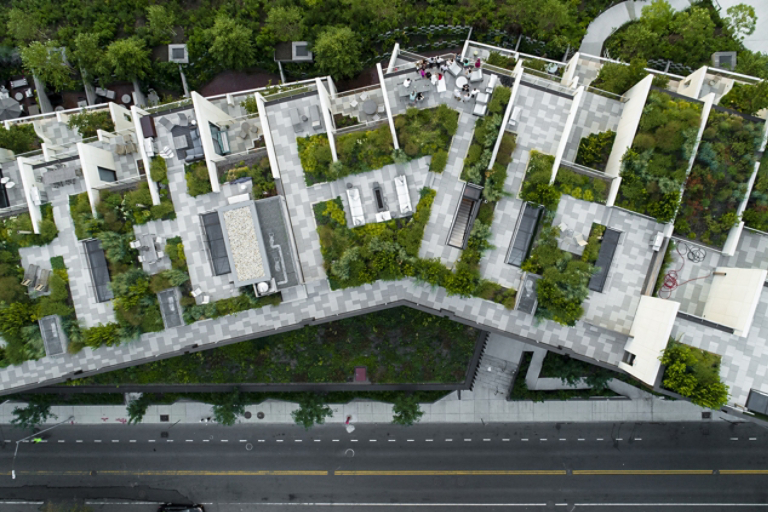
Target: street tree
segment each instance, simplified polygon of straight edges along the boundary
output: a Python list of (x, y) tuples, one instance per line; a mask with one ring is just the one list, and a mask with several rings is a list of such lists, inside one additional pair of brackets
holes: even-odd
[(409, 393), (407, 394), (403, 393), (396, 398), (393, 403), (393, 423), (399, 425), (410, 426), (419, 421), (424, 413), (420, 408), (418, 398), (414, 395)]
[(104, 57), (105, 64), (111, 71), (117, 79), (131, 81), (135, 79), (141, 79), (146, 76), (151, 66), (150, 56), (150, 52), (143, 40), (135, 36), (130, 38), (114, 40), (107, 48)]
[(216, 16), (214, 26), (207, 32), (211, 41), (209, 52), (212, 58), (224, 67), (229, 69), (242, 70), (248, 68), (254, 63), (255, 51), (253, 43), (252, 30), (240, 24), (233, 19), (223, 14)]
[(169, 44), (176, 33), (174, 29), (176, 18), (174, 14), (162, 5), (152, 5), (147, 8), (148, 31), (151, 44)]
[(724, 19), (726, 25), (735, 39), (742, 40), (746, 36), (754, 33), (756, 26), (757, 17), (753, 6), (744, 4), (737, 4), (726, 9), (727, 16)]
[(360, 72), (362, 68), (361, 57), (361, 44), (357, 35), (348, 27), (327, 27), (316, 40), (313, 49), (317, 64), (321, 72), (338, 79), (351, 78)]
[(266, 21), (265, 28), (271, 29), (274, 34), (277, 41), (297, 41), (302, 39), (304, 30), (303, 23), (304, 13), (301, 8), (294, 6), (286, 7), (278, 6), (272, 8), (268, 13)]
[(60, 91), (68, 88), (72, 86), (73, 82), (71, 75), (71, 69), (65, 60), (61, 49), (57, 45), (54, 41), (49, 41), (42, 43), (38, 41), (34, 41), (28, 46), (21, 49), (21, 55), (23, 67), (56, 91)]
[(103, 76), (107, 75), (103, 60), (104, 53), (99, 44), (99, 38), (98, 34), (91, 32), (81, 32), (75, 38), (69, 52), (70, 60), (79, 67), (86, 79), (92, 79), (98, 76)]
[(299, 409), (292, 412), (292, 417), (297, 424), (302, 426), (307, 430), (316, 424), (319, 425), (324, 423), (325, 419), (332, 416), (332, 412), (330, 407), (324, 403), (322, 396), (316, 393), (305, 393), (298, 399)]
[(58, 417), (50, 412), (51, 405), (50, 400), (44, 395), (34, 395), (29, 401), (26, 407), (22, 408), (16, 407), (12, 412), (14, 416), (10, 423), (20, 428), (34, 428), (47, 422), (49, 418), (56, 418)]
[(226, 426), (230, 426), (234, 425), (238, 417), (245, 413), (245, 402), (244, 398), (237, 389), (232, 392), (224, 395), (218, 399), (218, 403), (214, 404), (212, 408), (214, 420), (219, 423)]
[(127, 406), (127, 410), (129, 418), (128, 423), (131, 424), (137, 424), (141, 422), (147, 411), (151, 401), (151, 395), (143, 394), (136, 399), (129, 402)]
[(42, 30), (37, 17), (25, 12), (18, 8), (11, 8), (7, 14), (7, 27), (8, 33), (15, 41), (21, 45), (28, 44), (35, 40), (41, 38)]

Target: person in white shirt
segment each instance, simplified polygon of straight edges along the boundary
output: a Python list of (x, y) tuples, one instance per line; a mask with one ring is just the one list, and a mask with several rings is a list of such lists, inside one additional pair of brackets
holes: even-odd
[(476, 88), (474, 88), (472, 92), (470, 94), (471, 98), (476, 98), (476, 97), (479, 92), (480, 91)]
[(438, 80), (437, 72), (436, 74), (432, 74), (431, 79), (431, 83), (434, 85), (436, 85)]
[(404, 87), (408, 88), (411, 84), (411, 82), (412, 82), (410, 78), (406, 78), (406, 79), (403, 84), (404, 86)]

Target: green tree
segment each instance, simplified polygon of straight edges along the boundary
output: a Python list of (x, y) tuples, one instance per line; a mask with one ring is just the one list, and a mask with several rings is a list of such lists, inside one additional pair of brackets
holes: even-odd
[(670, 46), (671, 52), (669, 58), (678, 62), (683, 62), (694, 59), (703, 62), (710, 58), (711, 51), (708, 43), (715, 38), (715, 25), (708, 10), (704, 8), (694, 6), (689, 9), (681, 12), (676, 15), (671, 26), (672, 32), (683, 38), (678, 43)]
[(129, 402), (127, 406), (127, 410), (129, 417), (129, 424), (139, 424), (143, 419), (151, 402), (151, 395), (143, 394), (140, 397)]
[(56, 418), (58, 417), (50, 412), (51, 404), (50, 399), (44, 395), (33, 395), (29, 400), (27, 406), (24, 408), (15, 407), (13, 411), (13, 418), (10, 423), (19, 428), (34, 428), (47, 422), (49, 418)]
[(362, 68), (361, 55), (361, 44), (357, 35), (348, 27), (327, 27), (320, 35), (313, 46), (313, 50), (317, 64), (321, 72), (338, 79), (349, 78), (359, 73)]
[(253, 43), (252, 30), (240, 24), (233, 19), (221, 13), (216, 18), (214, 25), (209, 31), (209, 35), (211, 42), (209, 49), (210, 56), (225, 68), (243, 70), (254, 64), (255, 52)]
[(720, 363), (720, 357), (670, 339), (667, 347), (661, 357), (661, 362), (665, 367), (663, 382), (664, 387), (681, 395), (690, 398), (692, 402), (700, 406), (718, 409), (727, 403), (729, 388), (720, 381), (719, 371)]
[(319, 425), (324, 423), (326, 418), (332, 416), (331, 408), (325, 404), (322, 396), (316, 393), (305, 393), (298, 399), (299, 409), (292, 412), (292, 417), (297, 424), (302, 426), (307, 430), (316, 424)]
[(727, 8), (726, 12), (727, 16), (723, 20), (735, 39), (742, 40), (746, 35), (750, 35), (754, 33), (756, 26), (757, 17), (755, 13), (754, 7), (744, 4), (738, 4)]
[(720, 105), (725, 107), (734, 109), (746, 114), (753, 115), (764, 108), (768, 107), (768, 81), (764, 80), (756, 84), (751, 85), (736, 83), (729, 93), (721, 99)]
[(410, 426), (419, 421), (424, 413), (420, 408), (420, 405), (416, 396), (412, 394), (401, 393), (393, 402), (393, 423), (396, 424), (406, 426)]
[(150, 52), (147, 48), (145, 42), (137, 37), (132, 37), (125, 39), (119, 39), (114, 41), (108, 46), (104, 55), (104, 62), (117, 79), (130, 81), (136, 79), (143, 79), (146, 75), (151, 67), (150, 56)]
[(21, 49), (21, 57), (24, 68), (35, 75), (47, 85), (51, 86), (56, 91), (61, 91), (71, 87), (73, 83), (70, 66), (65, 62), (63, 54), (54, 41), (49, 41), (45, 43), (34, 41), (28, 46)]
[(151, 44), (169, 44), (176, 33), (174, 29), (176, 21), (175, 15), (170, 11), (166, 9), (163, 5), (152, 5), (147, 7), (147, 12), (148, 30)]
[(214, 420), (219, 423), (226, 426), (230, 426), (234, 425), (238, 417), (245, 413), (245, 399), (236, 388), (232, 393), (223, 395), (212, 407)]
[(20, 154), (25, 153), (34, 149), (38, 146), (39, 140), (35, 132), (32, 123), (20, 125), (15, 124), (6, 129), (3, 124), (0, 124), (0, 148), (8, 149), (12, 151), (16, 154)]
[(93, 137), (97, 135), (99, 129), (108, 132), (114, 132), (115, 128), (109, 111), (90, 111), (84, 110), (79, 113), (70, 116), (67, 123), (70, 129), (77, 129), (81, 137), (86, 138)]
[(601, 68), (598, 76), (591, 85), (597, 88), (620, 95), (622, 95), (648, 75), (648, 73), (645, 69), (647, 66), (647, 60), (639, 58), (633, 58), (628, 66), (623, 64), (607, 62)]
[(7, 14), (8, 19), (7, 24), (8, 33), (18, 44), (23, 45), (28, 44), (33, 41), (40, 38), (42, 30), (37, 17), (25, 12), (18, 8), (11, 8)]
[(669, 3), (665, 0), (654, 0), (650, 3), (642, 8), (640, 22), (653, 33), (660, 34), (668, 31), (673, 19), (675, 12)]
[(768, 79), (768, 55), (758, 52), (752, 52), (747, 50), (738, 53), (738, 58), (736, 67), (736, 71), (740, 73), (766, 79)]
[(265, 27), (271, 30), (274, 34), (277, 41), (298, 41), (302, 39), (304, 30), (303, 23), (304, 13), (301, 8), (294, 6), (285, 7), (277, 6), (269, 10), (266, 21)]
[(70, 58), (80, 69), (86, 76), (86, 78), (91, 79), (98, 76), (105, 77), (107, 73), (104, 67), (104, 53), (99, 44), (99, 38), (98, 34), (90, 32), (81, 32), (74, 39), (70, 52)]

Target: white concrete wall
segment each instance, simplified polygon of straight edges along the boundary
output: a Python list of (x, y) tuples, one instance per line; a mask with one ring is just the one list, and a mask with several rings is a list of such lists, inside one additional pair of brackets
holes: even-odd
[(569, 141), (575, 119), (581, 104), (585, 88), (582, 86), (577, 89), (575, 96), (573, 98), (569, 114), (566, 120), (561, 138), (557, 148), (553, 165), (550, 184), (554, 184), (558, 170), (568, 142)]
[(113, 170), (117, 170), (114, 160), (113, 153), (96, 147), (92, 145), (77, 143), (77, 147), (80, 157), (80, 161), (87, 192), (91, 206), (93, 215), (96, 216), (96, 207), (100, 200), (100, 192), (94, 188), (105, 183), (100, 179), (97, 167)]
[(387, 73), (389, 73), (393, 72), (396, 66), (396, 60), (399, 54), (400, 47), (399, 43), (396, 42), (393, 48), (392, 54), (389, 63), (387, 71)]
[(147, 154), (143, 143), (145, 138), (142, 130), (140, 121), (142, 117), (149, 115), (147, 112), (133, 105), (130, 112), (137, 137), (137, 144), (139, 148), (139, 154), (144, 164), (146, 171), (146, 176), (153, 205), (160, 205), (160, 197), (157, 183), (151, 179), (150, 170), (151, 161)]
[(110, 101), (109, 105), (109, 111), (113, 122), (115, 126), (115, 132), (122, 132), (122, 131), (134, 129), (135, 125), (133, 121), (133, 116), (132, 111), (116, 103)]
[(522, 60), (518, 60), (513, 71), (513, 75), (515, 79), (509, 101), (503, 117), (500, 131), (493, 149), (492, 156), (490, 160), (488, 169), (490, 170), (495, 163), (505, 129), (509, 122), (513, 108), (520, 86), (521, 81), (523, 74), (523, 65)]
[[(639, 82), (623, 95), (626, 100), (616, 131), (616, 137), (606, 166), (605, 175), (612, 177), (618, 177), (621, 169), (621, 161), (625, 153), (631, 146), (637, 131), (644, 107), (652, 84), (653, 76), (649, 75)], [(615, 178), (612, 183), (606, 203), (607, 206), (613, 206), (616, 198), (621, 180)]]
[(392, 113), (385, 81), (380, 63), (377, 63), (377, 72), (380, 83), (382, 89), (383, 97), (387, 119), (390, 129), (395, 150), (400, 148)]
[(327, 134), (333, 161), (337, 161), (337, 155), (334, 134), (334, 126), (332, 117), (333, 113), (331, 108), (331, 104), (327, 89), (320, 78), (316, 78), (316, 86), (321, 106), (321, 113), (324, 119), (327, 130)]
[(567, 87), (574, 87), (578, 82), (578, 77), (576, 77), (576, 81), (574, 84), (574, 79), (575, 75), (578, 65), (579, 56), (580, 56), (579, 52), (576, 52), (565, 67), (563, 75), (561, 79), (561, 84)]
[(677, 89), (677, 93), (694, 99), (698, 99), (700, 95), (702, 87), (706, 78), (707, 70), (707, 66), (703, 66), (691, 74), (681, 81)]
[(224, 160), (225, 157), (218, 155), (215, 151), (209, 123), (212, 123), (222, 128), (234, 122), (233, 118), (224, 112), (194, 90), (191, 94), (198, 124), (201, 139), (209, 175), (209, 177), (213, 192), (220, 192), (220, 186), (215, 162)]
[(267, 155), (270, 162), (271, 172), (274, 179), (281, 179), (274, 143), (271, 135), (265, 103), (263, 97), (260, 93), (256, 92), (255, 95), (259, 117), (262, 127), (262, 131), (265, 141), (267, 151)]
[(31, 192), (32, 188), (37, 186), (34, 175), (33, 168), (33, 163), (40, 163), (25, 157), (18, 157), (17, 162), (22, 184), (16, 184), (23, 187), (24, 194), (28, 208), (34, 233), (39, 235), (40, 231), (39, 225), (42, 219), (42, 215), (39, 206), (35, 205), (32, 199)]

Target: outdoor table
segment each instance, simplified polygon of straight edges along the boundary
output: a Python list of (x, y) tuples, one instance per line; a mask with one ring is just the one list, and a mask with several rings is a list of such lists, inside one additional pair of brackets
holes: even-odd
[(375, 101), (368, 99), (370, 100), (366, 100), (363, 104), (363, 110), (367, 115), (371, 115), (375, 114), (377, 109), (377, 105)]
[(131, 102), (131, 95), (127, 94), (123, 94), (121, 99), (124, 104), (127, 104)]
[(158, 259), (157, 252), (154, 241), (155, 237), (151, 234), (144, 234), (139, 237), (141, 244), (140, 250), (143, 257), (144, 262), (149, 263), (155, 263)]
[(456, 87), (460, 89), (461, 89), (466, 85), (468, 84), (468, 80), (465, 76), (461, 76), (456, 79)]
[(16, 92), (14, 96), (17, 101), (22, 101), (24, 97), (23, 93), (19, 92)]
[(175, 149), (185, 149), (188, 147), (188, 143), (187, 139), (185, 135), (180, 135), (182, 136), (177, 136), (173, 137), (173, 140)]

